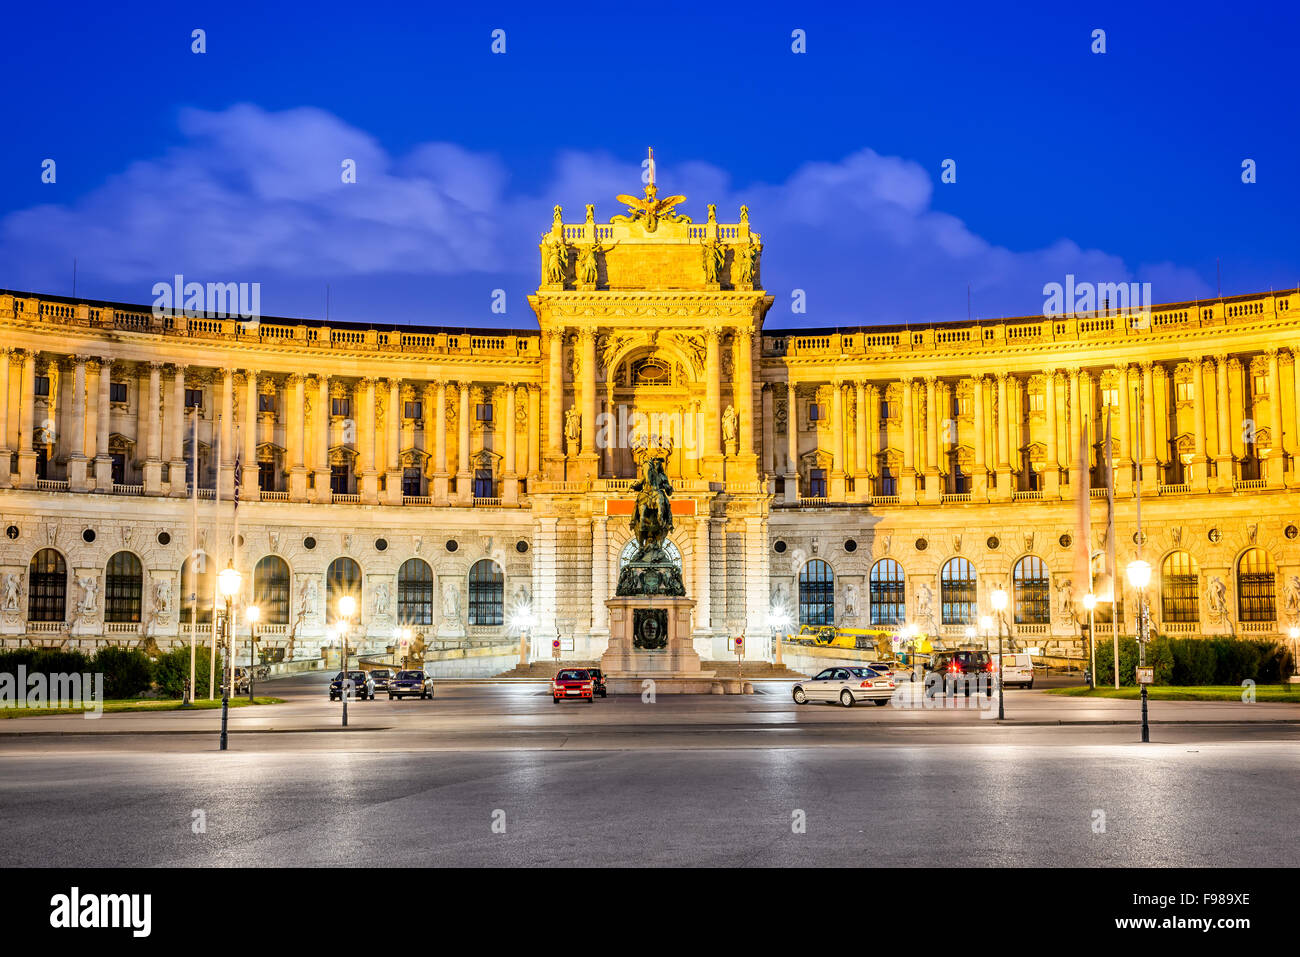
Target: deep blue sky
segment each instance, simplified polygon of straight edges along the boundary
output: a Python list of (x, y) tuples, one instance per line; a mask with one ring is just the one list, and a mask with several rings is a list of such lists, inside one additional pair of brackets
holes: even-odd
[[(662, 190), (688, 194), (685, 211), (701, 218), (707, 201), (727, 220), (744, 201), (765, 240), (764, 284), (776, 297), (769, 326), (965, 319), (968, 282), (977, 316), (1039, 312), (1043, 285), (1071, 273), (1096, 281), (1151, 280), (1156, 302), (1215, 295), (1217, 256), (1225, 295), (1300, 284), (1295, 60), (1300, 18), (1293, 5), (1192, 4), (1135, 10), (1128, 4), (1044, 4), (1042, 9), (998, 11), (985, 5), (637, 4), (477, 4), (467, 14), (425, 5), (315, 3), (304, 7), (152, 4), (11, 8), (6, 24), (6, 148), (0, 152), (0, 286), (68, 295), (75, 255), (80, 295), (149, 302), (151, 285), (179, 271), (199, 281), (261, 281), (264, 314), (322, 316), (328, 281), (334, 317), (361, 321), (532, 326), (524, 295), (538, 284), (535, 244), (558, 201), (578, 220), (587, 201), (607, 220), (615, 191), (635, 192), (645, 146), (655, 146)], [(359, 154), (359, 184), (338, 183), (339, 154)], [(808, 315), (790, 315), (790, 289), (808, 290)], [(507, 289), (508, 315), (489, 313), (492, 288)], [(489, 53), (491, 29), (507, 30), (507, 55)], [(808, 54), (790, 53), (790, 31), (807, 30)], [(938, 182), (943, 159), (957, 160), (958, 183)], [(207, 30), (207, 54), (189, 52), (194, 27)], [(57, 160), (57, 184), (40, 183), (40, 162)], [(1107, 31), (1107, 54), (1090, 53), (1092, 29)], [(1258, 183), (1241, 183), (1242, 159), (1258, 162)]]

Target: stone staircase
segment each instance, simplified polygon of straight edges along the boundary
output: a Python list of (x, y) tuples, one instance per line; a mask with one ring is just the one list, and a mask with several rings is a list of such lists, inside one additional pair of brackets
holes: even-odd
[[(509, 679), (551, 680), (559, 667), (574, 668), (597, 667), (598, 661), (575, 661), (565, 660), (558, 664), (550, 660), (532, 661), (527, 667), (517, 666), (494, 677)], [(743, 675), (746, 680), (782, 679), (796, 680), (807, 676), (782, 665), (778, 666), (770, 662), (747, 662), (743, 665)], [(720, 678), (737, 678), (740, 674), (736, 660), (702, 661), (701, 668), (705, 671), (712, 671)]]

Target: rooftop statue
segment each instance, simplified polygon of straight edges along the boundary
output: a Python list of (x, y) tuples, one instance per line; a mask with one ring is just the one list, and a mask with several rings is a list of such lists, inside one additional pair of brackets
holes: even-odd
[(624, 216), (614, 216), (610, 222), (643, 222), (647, 232), (655, 232), (660, 219), (671, 222), (690, 222), (689, 217), (674, 212), (673, 207), (685, 201), (685, 195), (679, 195), (658, 199), (654, 175), (653, 149), (649, 153), (649, 179), (646, 186), (644, 199), (624, 194), (617, 195), (616, 199), (628, 206), (628, 214)]

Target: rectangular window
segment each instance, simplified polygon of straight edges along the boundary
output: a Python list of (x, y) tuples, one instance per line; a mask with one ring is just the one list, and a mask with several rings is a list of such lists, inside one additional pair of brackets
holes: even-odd
[(493, 474), (491, 469), (476, 469), (473, 482), (473, 497), (478, 498), (490, 498), (494, 497), (494, 487)]
[(1102, 389), (1102, 401), (1103, 407), (1118, 407), (1118, 388)]
[(110, 402), (117, 403), (127, 403), (127, 384), (119, 382), (111, 382), (109, 393)]
[(882, 420), (889, 420), (892, 416), (892, 410), (891, 403), (887, 400), (882, 400), (880, 404), (880, 416)]
[(408, 496), (420, 496), (423, 494), (422, 487), (422, 474), (420, 468), (405, 468), (403, 472), (402, 487), (403, 495)]
[(272, 393), (260, 393), (258, 397), (258, 411), (275, 413), (275, 395)]
[(185, 405), (187, 409), (203, 409), (203, 393), (202, 389), (185, 389)]
[(1255, 375), (1253, 378), (1253, 390), (1255, 395), (1268, 395), (1268, 375)]
[(114, 484), (125, 484), (125, 474), (126, 458), (125, 453), (111, 453), (112, 471), (112, 480)]
[(260, 462), (258, 465), (258, 481), (260, 490), (265, 491), (276, 491), (276, 470), (273, 462)]
[(36, 448), (36, 477), (43, 480), (48, 478), (48, 456), (46, 447), (40, 446)]
[(1029, 392), (1030, 412), (1043, 412), (1045, 409), (1045, 393), (1039, 392)]
[(350, 494), (349, 470), (347, 465), (331, 465), (330, 489), (333, 494)]
[(809, 422), (816, 422), (824, 418), (823, 410), (821, 405), (814, 402), (810, 402), (808, 407), (809, 413)]
[(1194, 400), (1194, 383), (1190, 381), (1186, 382), (1180, 382), (1176, 384), (1177, 401), (1184, 402), (1190, 402)]
[(826, 483), (826, 469), (810, 469), (809, 497), (816, 498), (825, 498), (827, 494)]
[(350, 398), (345, 396), (343, 397), (334, 397), (331, 401), (331, 414), (335, 416), (346, 417), (350, 417)]
[(493, 419), (492, 409), (493, 410), (492, 404), (488, 403), (480, 403), (476, 405), (476, 420), (482, 422), (491, 422)]
[(404, 403), (404, 418), (418, 420), (422, 419), (423, 415), (421, 401), (408, 401)]
[(891, 496), (898, 494), (896, 490), (896, 479), (891, 470), (887, 468), (883, 468), (880, 473), (879, 480), (879, 494)]
[(34, 384), (34, 394), (39, 397), (48, 397), (50, 393), (50, 380), (48, 376), (36, 376)]

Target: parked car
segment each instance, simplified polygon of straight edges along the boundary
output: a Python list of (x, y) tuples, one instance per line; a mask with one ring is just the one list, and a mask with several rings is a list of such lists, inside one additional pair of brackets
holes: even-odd
[(837, 701), (845, 707), (850, 707), (861, 701), (872, 701), (879, 706), (885, 705), (892, 697), (896, 684), (892, 677), (884, 677), (868, 667), (852, 667), (838, 666), (828, 668), (811, 678), (798, 682), (793, 686), (792, 693), (795, 702), (800, 705), (815, 701)]
[(590, 703), (594, 701), (594, 682), (588, 669), (563, 669), (557, 673), (557, 677), (553, 680), (552, 691), (553, 702), (557, 704), (565, 698), (585, 700)]
[(374, 699), (374, 683), (364, 671), (351, 671), (346, 674), (350, 684), (345, 685), (343, 672), (339, 672), (330, 683), (329, 690), (329, 697), (331, 701), (340, 699), (344, 692), (359, 700)]
[(390, 684), (393, 679), (393, 672), (389, 669), (383, 668), (369, 670), (369, 675), (374, 682), (376, 693), (382, 692), (387, 693), (390, 689)]
[(602, 671), (597, 668), (590, 668), (586, 669), (593, 680), (593, 693), (603, 698), (607, 697), (607, 681)]
[[(986, 695), (993, 694), (993, 657), (987, 652), (980, 649), (934, 652), (925, 666), (925, 692), (928, 697), (934, 697), (942, 684), (945, 694), (955, 694), (959, 678), (964, 678), (965, 694), (969, 697), (972, 686), (984, 690)], [(930, 678), (931, 674), (937, 675), (938, 679)]]
[[(1034, 681), (1034, 667), (1031, 656), (1027, 653), (1007, 653), (1003, 656), (1006, 664), (1002, 666), (1002, 680), (1005, 686), (1018, 686), (1032, 689)], [(1000, 666), (998, 656), (993, 654), (993, 666), (995, 670)]]
[(403, 697), (414, 696), (424, 699), (431, 699), (435, 696), (432, 680), (423, 670), (400, 670), (392, 680), (388, 688), (388, 696), (390, 700)]

